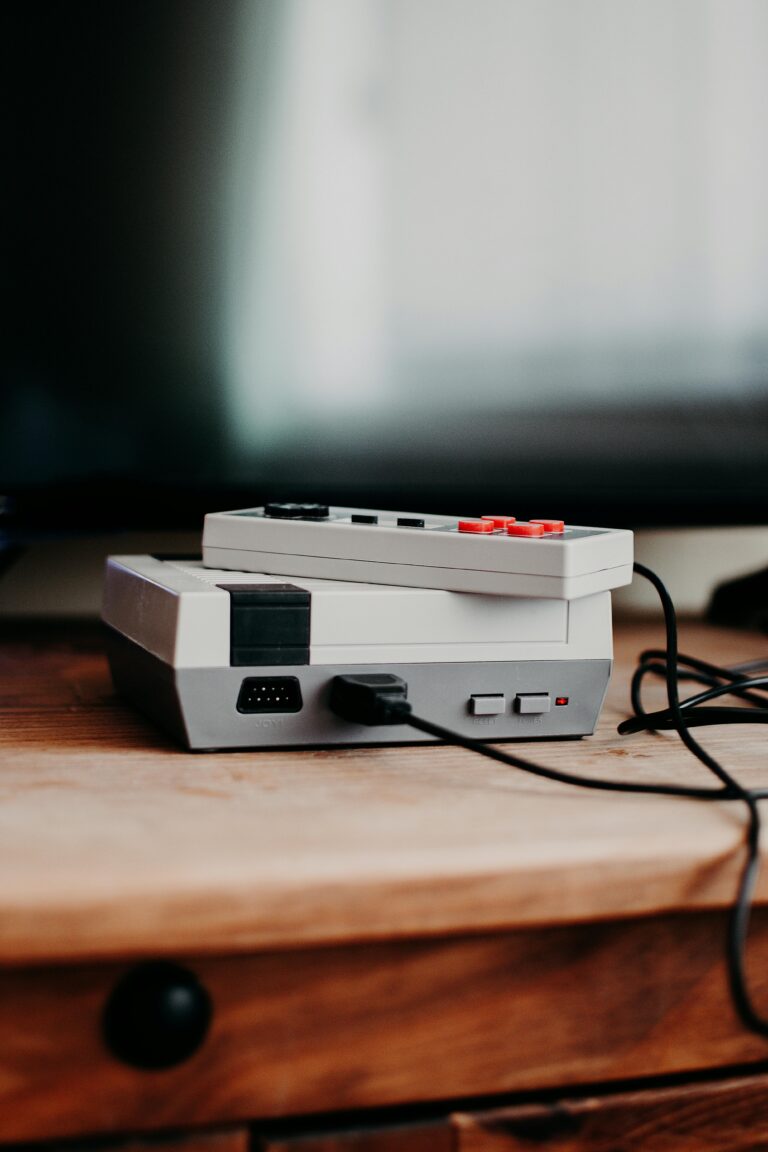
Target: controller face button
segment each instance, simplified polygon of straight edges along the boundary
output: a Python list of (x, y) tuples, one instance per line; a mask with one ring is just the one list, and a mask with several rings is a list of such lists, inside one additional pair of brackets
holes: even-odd
[(421, 528), (425, 528), (425, 519), (409, 517), (397, 517), (397, 527)]
[(565, 527), (564, 522), (560, 520), (534, 519), (529, 523), (542, 525), (546, 533), (562, 533)]
[(516, 537), (524, 537), (531, 538), (540, 537), (544, 535), (545, 530), (541, 523), (525, 522), (521, 522), (508, 525), (506, 530), (508, 535)]
[(359, 513), (357, 514), (351, 514), (350, 519), (351, 523), (358, 524), (363, 524), (374, 525), (378, 524), (378, 515), (374, 514), (363, 514)]
[(490, 521), (493, 525), (495, 529), (501, 530), (505, 530), (510, 523), (515, 523), (517, 518), (510, 516), (482, 516), (481, 519), (485, 521)]
[(489, 519), (482, 519), (478, 520), (458, 520), (458, 531), (462, 533), (487, 534), (492, 534), (494, 530), (494, 523)]
[(265, 505), (264, 513), (266, 517), (282, 519), (305, 519), (320, 520), (329, 518), (329, 506), (320, 504), (306, 504), (273, 502)]

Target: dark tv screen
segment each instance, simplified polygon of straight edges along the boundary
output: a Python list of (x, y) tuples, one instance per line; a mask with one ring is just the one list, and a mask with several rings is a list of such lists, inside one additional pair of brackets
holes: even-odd
[(573, 522), (625, 525), (764, 522), (768, 472), (768, 10), (761, 2), (699, 4), (679, 0), (264, 0), (47, 0), (6, 5), (10, 206), (4, 224), (9, 285), (0, 413), (0, 486), (22, 518), (46, 526), (194, 524), (205, 510), (283, 497), (439, 511), (561, 516)]

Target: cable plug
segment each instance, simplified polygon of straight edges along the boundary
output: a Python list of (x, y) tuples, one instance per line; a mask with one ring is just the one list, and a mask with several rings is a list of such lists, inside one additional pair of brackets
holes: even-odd
[(390, 725), (405, 723), (405, 717), (411, 713), (411, 706), (407, 701), (407, 683), (400, 677), (389, 674), (361, 674), (357, 675), (337, 675), (332, 682), (329, 704), (331, 711), (343, 719), (352, 723), (369, 726)]

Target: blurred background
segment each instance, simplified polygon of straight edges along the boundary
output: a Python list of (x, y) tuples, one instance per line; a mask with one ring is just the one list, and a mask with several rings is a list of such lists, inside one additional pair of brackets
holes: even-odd
[(765, 525), (768, 473), (768, 6), (760, 0), (126, 0), (9, 1), (4, 5), (10, 204), (2, 223), (9, 288), (0, 406), (0, 482), (8, 539), (146, 529), (199, 531), (204, 511), (294, 497), (415, 510), (557, 516), (578, 523), (647, 527)]

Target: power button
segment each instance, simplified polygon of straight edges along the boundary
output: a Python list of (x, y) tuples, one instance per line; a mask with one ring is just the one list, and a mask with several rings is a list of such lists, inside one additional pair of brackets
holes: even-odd
[(548, 693), (518, 693), (514, 702), (515, 711), (519, 713), (528, 715), (548, 713), (552, 704)]

